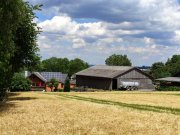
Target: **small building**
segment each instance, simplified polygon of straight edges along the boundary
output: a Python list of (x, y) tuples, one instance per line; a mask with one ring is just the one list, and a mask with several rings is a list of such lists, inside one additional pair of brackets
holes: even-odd
[[(45, 89), (47, 91), (51, 91), (51, 89), (52, 88), (48, 87), (47, 82), (48, 82), (53, 78), (54, 78), (59, 81), (58, 89), (63, 89), (64, 87), (65, 80), (68, 79), (68, 75), (67, 74), (63, 74), (60, 72), (27, 72), (26, 70), (25, 75), (26, 77), (30, 79), (32, 83), (31, 90), (33, 91), (37, 90), (41, 90)], [(72, 88), (74, 87), (74, 83), (73, 86), (70, 87)], [(53, 89), (54, 91), (54, 88)]]
[(168, 77), (156, 79), (156, 82), (159, 82), (160, 86), (178, 86), (179, 88), (180, 84), (180, 72), (177, 73), (177, 74), (172, 77)]
[(124, 82), (139, 82), (140, 86), (138, 87), (141, 89), (154, 89), (153, 80), (152, 82), (153, 78), (152, 77), (139, 69), (135, 67), (125, 66), (114, 66), (96, 65), (98, 66), (93, 66), (80, 72), (76, 73), (76, 86), (79, 87), (83, 86), (85, 87), (97, 89), (103, 89), (107, 90), (118, 89), (121, 83)]

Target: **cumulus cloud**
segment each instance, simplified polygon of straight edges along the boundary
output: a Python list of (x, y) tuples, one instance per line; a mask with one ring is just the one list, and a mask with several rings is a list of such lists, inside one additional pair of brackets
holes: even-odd
[[(156, 61), (165, 61), (167, 58), (176, 53), (180, 54), (180, 6), (177, 0), (165, 0), (161, 1), (157, 0), (123, 0), (119, 1), (115, 0), (75, 0), (56, 0), (52, 1), (46, 0), (30, 0), (31, 4), (36, 4), (40, 3), (44, 4), (43, 10), (42, 14), (46, 15), (49, 14), (46, 19), (38, 18), (39, 24), (43, 31), (43, 32), (39, 37), (38, 41), (43, 57), (55, 56), (72, 58), (76, 56), (84, 59), (92, 64), (103, 64), (106, 57), (114, 53), (127, 54), (131, 58), (134, 65), (141, 65), (145, 64), (149, 65)], [(92, 23), (91, 19), (95, 20)], [(53, 51), (53, 54), (49, 53)]]

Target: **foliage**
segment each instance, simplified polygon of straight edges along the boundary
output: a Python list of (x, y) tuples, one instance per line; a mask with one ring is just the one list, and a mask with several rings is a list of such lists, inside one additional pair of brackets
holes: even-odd
[(25, 76), (23, 74), (19, 73), (15, 73), (13, 77), (11, 82), (10, 89), (12, 91), (29, 91), (31, 88), (31, 81), (29, 79), (25, 78)]
[(89, 67), (87, 63), (82, 60), (78, 58), (75, 59), (70, 61), (69, 66), (69, 70), (68, 74), (71, 76), (76, 73)]
[(59, 83), (58, 80), (56, 78), (52, 78), (49, 82), (47, 82), (48, 87), (52, 88), (51, 89), (51, 91), (53, 91), (53, 87), (55, 92), (56, 90), (57, 92)]
[(48, 59), (42, 61), (39, 65), (40, 68), (37, 69), (40, 71), (44, 71), (55, 72), (59, 72), (66, 73), (70, 76), (77, 72), (78, 72), (89, 67), (87, 63), (82, 60), (78, 58), (74, 59), (75, 60), (70, 60), (66, 58), (60, 58), (52, 57)]
[(8, 88), (11, 83), (12, 77), (15, 72), (19, 72), (22, 68), (26, 67), (30, 68), (37, 64), (37, 61), (39, 61), (39, 57), (37, 54), (38, 48), (36, 44), (36, 41), (39, 30), (36, 23), (33, 22), (33, 21), (35, 17), (34, 10), (39, 10), (39, 6), (31, 6), (26, 2), (22, 0), (1, 0), (0, 3), (0, 86), (1, 90), (6, 89)]
[(179, 87), (177, 86), (161, 86), (156, 90), (161, 91), (180, 91), (180, 85)]
[(69, 73), (68, 72), (68, 68), (69, 60), (66, 58), (59, 58), (53, 57), (42, 61), (41, 65), (42, 67), (42, 71), (57, 72)]
[(106, 65), (113, 66), (131, 66), (132, 64), (130, 60), (128, 59), (127, 55), (118, 55), (114, 54), (110, 56), (105, 60)]
[(178, 72), (180, 72), (180, 55), (173, 55), (171, 59), (168, 59), (165, 65), (166, 65), (168, 71), (170, 72), (172, 76), (174, 75)]
[(154, 78), (160, 78), (164, 77), (173, 76), (177, 73), (180, 72), (180, 55), (173, 55), (171, 59), (168, 59), (166, 63), (165, 64), (162, 62), (157, 62), (153, 64), (152, 65), (150, 73)]
[(64, 92), (70, 92), (70, 83), (69, 79), (66, 79), (64, 86)]
[(152, 65), (150, 73), (155, 79), (158, 78), (166, 77), (171, 75), (167, 70), (167, 69), (164, 63), (162, 62), (157, 62), (153, 64)]

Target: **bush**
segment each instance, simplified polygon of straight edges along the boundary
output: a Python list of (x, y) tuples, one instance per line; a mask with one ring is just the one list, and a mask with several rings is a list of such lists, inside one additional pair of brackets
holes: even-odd
[(161, 91), (180, 91), (180, 86), (168, 86), (164, 87), (166, 86), (161, 87), (163, 86), (160, 87), (156, 90)]
[(58, 92), (63, 92), (65, 90), (61, 89), (58, 89)]
[(25, 78), (25, 76), (24, 75), (20, 73), (16, 73), (13, 77), (10, 85), (10, 90), (13, 91), (29, 91), (31, 88), (31, 81), (29, 79)]
[(68, 78), (65, 82), (64, 88), (64, 92), (70, 92), (70, 82)]

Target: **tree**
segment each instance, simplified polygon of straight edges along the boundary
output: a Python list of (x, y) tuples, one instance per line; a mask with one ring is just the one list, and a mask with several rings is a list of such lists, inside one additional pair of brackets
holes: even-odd
[(42, 61), (41, 65), (42, 69), (40, 70), (45, 71), (57, 72), (68, 73), (69, 65), (69, 60), (66, 58), (59, 58), (53, 57)]
[(178, 72), (180, 72), (180, 55), (173, 55), (171, 59), (168, 59), (165, 65), (166, 66), (168, 71), (170, 72), (172, 76), (176, 74)]
[(64, 92), (70, 92), (70, 83), (69, 79), (66, 79), (64, 87)]
[(110, 56), (105, 60), (106, 65), (113, 66), (131, 66), (132, 64), (130, 60), (128, 59), (127, 55), (118, 55), (114, 54)]
[(69, 76), (71, 76), (76, 73), (89, 67), (88, 63), (87, 63), (82, 60), (78, 58), (75, 59), (70, 61), (69, 66), (69, 73), (68, 71)]
[(51, 58), (44, 60), (43, 60), (39, 66), (39, 67), (43, 67), (39, 70), (42, 71), (58, 72), (60, 72), (65, 73), (69, 75), (70, 76), (77, 72), (78, 72), (85, 69), (89, 67), (89, 65), (85, 62), (82, 60), (78, 58), (74, 59), (75, 60), (70, 60), (66, 58), (61, 58), (51, 57)]
[(152, 65), (152, 66), (150, 70), (150, 73), (155, 79), (164, 77), (171, 76), (170, 72), (168, 71), (164, 63), (162, 62), (157, 62), (153, 64)]
[(31, 6), (26, 2), (22, 0), (1, 0), (0, 3), (0, 91), (6, 90), (9, 86), (11, 83), (12, 78), (14, 73), (19, 71), (23, 68), (25, 67), (29, 68), (35, 66), (39, 60), (39, 57), (37, 53), (38, 49), (37, 45), (36, 44), (37, 35), (39, 34), (39, 29), (36, 24), (33, 21), (35, 17), (34, 10), (39, 10), (40, 6)]
[(59, 83), (57, 79), (56, 78), (52, 78), (49, 82), (47, 82), (48, 87), (52, 88), (51, 89), (51, 93), (52, 92), (54, 87), (54, 91), (57, 91)]
[(12, 91), (29, 91), (31, 88), (31, 81), (29, 79), (25, 78), (25, 76), (24, 75), (20, 73), (18, 73), (14, 74), (14, 75), (11, 82), (10, 89)]

